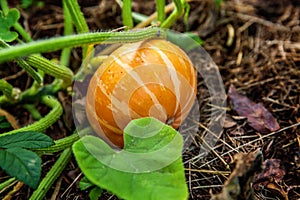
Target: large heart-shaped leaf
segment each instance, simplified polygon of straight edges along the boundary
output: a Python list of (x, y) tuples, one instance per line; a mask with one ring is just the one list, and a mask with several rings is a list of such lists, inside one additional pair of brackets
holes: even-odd
[(0, 167), (4, 170), (11, 176), (15, 177), (19, 180), (23, 182), (27, 185), (33, 188), (36, 188), (39, 182), (41, 173), (41, 158), (35, 153), (31, 151), (25, 149), (19, 148), (11, 148), (7, 149), (0, 149)]
[(32, 131), (27, 131), (25, 132), (20, 132), (13, 134), (2, 136), (0, 136), (0, 148), (11, 148), (15, 147), (31, 149), (34, 148), (41, 148), (48, 147), (54, 144), (53, 140), (48, 136), (43, 133)]
[(183, 168), (181, 153), (183, 145), (183, 140), (181, 136), (177, 131), (153, 118), (142, 118), (130, 122), (124, 131), (124, 149), (116, 152), (101, 139), (93, 136), (85, 136), (73, 145), (73, 151), (76, 159), (82, 171), (89, 180), (98, 187), (103, 188), (115, 194), (122, 199), (138, 200), (142, 199), (146, 200), (149, 199), (153, 200), (157, 199), (172, 200), (188, 198), (188, 191), (185, 181), (184, 166)]

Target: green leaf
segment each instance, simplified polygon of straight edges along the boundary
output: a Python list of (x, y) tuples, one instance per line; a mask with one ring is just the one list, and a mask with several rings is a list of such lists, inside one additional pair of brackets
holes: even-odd
[(181, 33), (179, 34), (175, 32), (171, 31), (168, 31), (167, 34), (167, 39), (180, 47), (188, 51), (195, 49), (202, 45), (204, 43), (203, 41), (197, 34), (189, 32), (186, 32), (182, 34)]
[(92, 188), (89, 193), (89, 198), (92, 200), (98, 200), (101, 195), (103, 191), (102, 189), (96, 186), (87, 179), (88, 178), (84, 176), (81, 180), (80, 179), (79, 186), (80, 190), (86, 190)]
[(98, 200), (101, 195), (103, 191), (102, 189), (98, 187), (95, 187), (90, 191), (89, 196), (90, 200)]
[(8, 128), (12, 126), (11, 125), (9, 122), (0, 122), (0, 129)]
[(8, 121), (7, 123), (7, 120), (5, 116), (0, 116), (0, 129), (9, 128), (11, 127), (11, 125)]
[(185, 181), (185, 177), (181, 154), (183, 146), (183, 141), (182, 137), (177, 131), (155, 119), (151, 118), (141, 118), (130, 122), (124, 130), (124, 149), (120, 151), (115, 151), (108, 146), (104, 141), (97, 137), (91, 136), (85, 136), (73, 144), (73, 150), (76, 160), (85, 176), (94, 184), (99, 187), (107, 190), (115, 194), (122, 199), (126, 199), (137, 200), (142, 199), (146, 200), (149, 199), (153, 200), (157, 199), (172, 200), (188, 198), (188, 191)]
[(215, 4), (219, 7), (220, 7), (223, 1), (224, 0), (215, 0)]
[(21, 7), (25, 9), (31, 6), (32, 5), (34, 0), (21, 0)]
[(204, 43), (204, 42), (197, 34), (190, 32), (185, 32), (184, 34), (190, 38), (196, 41), (199, 45), (203, 45)]
[(190, 13), (190, 6), (186, 1), (184, 4), (185, 13), (184, 11), (184, 18), (183, 16), (185, 26), (188, 31), (189, 29), (189, 22), (188, 21)]
[(48, 147), (52, 145), (54, 145), (54, 141), (48, 136), (42, 133), (33, 131), (28, 131), (24, 132), (16, 132), (18, 133), (2, 136), (0, 134), (0, 148), (11, 148), (16, 147), (29, 149), (38, 148), (43, 148)]
[(92, 183), (84, 176), (81, 180), (80, 179), (79, 186), (80, 190), (85, 190), (90, 188), (91, 187), (96, 186)]
[(0, 13), (0, 39), (1, 39), (7, 42), (10, 42), (14, 40), (18, 37), (18, 34), (16, 32), (12, 31), (10, 31), (10, 28), (17, 22), (20, 17), (20, 14), (18, 10), (14, 8), (12, 10), (11, 8), (6, 16), (3, 16), (3, 14), (1, 10)]
[(0, 122), (5, 121), (6, 121), (6, 117), (4, 116), (0, 116)]
[(0, 149), (0, 167), (4, 170), (11, 176), (15, 177), (19, 180), (23, 182), (27, 185), (35, 189), (38, 185), (40, 179), (41, 171), (41, 159), (38, 155), (31, 151), (25, 149), (19, 148), (12, 148), (8, 149)]

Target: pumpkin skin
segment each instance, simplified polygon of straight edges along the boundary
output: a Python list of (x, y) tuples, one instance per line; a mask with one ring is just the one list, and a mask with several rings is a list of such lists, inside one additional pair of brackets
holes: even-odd
[(195, 70), (192, 63), (187, 55), (177, 46), (165, 40), (159, 39), (153, 39), (135, 43), (125, 44), (113, 52), (100, 66), (94, 74), (89, 84), (86, 99), (86, 111), (88, 119), (92, 127), (97, 134), (109, 143), (119, 147), (123, 147), (123, 130), (128, 123), (133, 119), (150, 116), (156, 118), (165, 123), (172, 125), (175, 129), (179, 127), (188, 114), (195, 100), (197, 82)]

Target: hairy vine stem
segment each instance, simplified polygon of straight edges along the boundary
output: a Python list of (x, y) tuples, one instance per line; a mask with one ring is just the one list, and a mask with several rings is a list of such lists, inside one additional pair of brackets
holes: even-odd
[(64, 66), (55, 64), (55, 63), (50, 61), (43, 57), (38, 55), (32, 55), (28, 57), (27, 56), (26, 60), (28, 64), (35, 67), (56, 78), (62, 79), (63, 80), (69, 83), (71, 83), (73, 78), (73, 72), (68, 68)]
[[(63, 150), (69, 147), (71, 147), (74, 142), (80, 139), (80, 136), (81, 136), (91, 133), (92, 131), (91, 127), (88, 127), (84, 129), (79, 131), (77, 130), (76, 129), (72, 135), (71, 135), (55, 141), (54, 140), (55, 144), (49, 147), (45, 148), (34, 149), (34, 151), (40, 155), (44, 154), (55, 153)], [(80, 134), (79, 136), (78, 132), (80, 132)]]
[(45, 178), (43, 178), (38, 187), (33, 193), (30, 198), (29, 200), (42, 200), (45, 196), (47, 192), (50, 188), (54, 182), (59, 176), (62, 172), (70, 160), (71, 158), (72, 153), (71, 148), (68, 148), (63, 151), (58, 159), (47, 174), (46, 174)]
[(59, 37), (46, 40), (36, 41), (24, 44), (17, 45), (7, 49), (0, 49), (0, 63), (14, 59), (20, 57), (27, 56), (31, 54), (38, 53), (42, 53), (59, 50), (63, 48), (80, 46), (88, 44), (97, 44), (101, 43), (105, 44), (122, 43), (126, 43), (140, 41), (146, 39), (158, 37), (163, 38), (165, 37), (165, 30), (157, 27), (152, 27), (139, 30), (130, 31), (122, 32), (102, 32), (86, 33)]

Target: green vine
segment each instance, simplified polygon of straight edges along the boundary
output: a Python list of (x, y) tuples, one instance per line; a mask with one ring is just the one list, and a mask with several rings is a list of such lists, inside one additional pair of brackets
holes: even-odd
[(125, 26), (129, 28), (133, 28), (132, 10), (131, 8), (132, 0), (123, 0), (122, 15), (123, 22), (124, 26)]
[[(30, 66), (27, 62), (20, 58), (16, 58), (16, 60), (17, 64), (25, 70), (38, 84), (41, 84), (43, 81), (43, 77)], [(1, 47), (0, 49), (4, 48), (6, 49), (11, 47), (4, 41), (0, 39), (0, 47)]]
[(56, 78), (62, 79), (68, 83), (71, 83), (73, 78), (73, 72), (68, 68), (64, 66), (55, 64), (55, 63), (48, 60), (40, 56), (36, 55), (31, 55), (26, 58), (27, 63), (31, 65), (31, 66), (35, 66), (36, 68), (40, 69), (46, 73)]
[(0, 63), (14, 59), (18, 57), (27, 56), (31, 54), (38, 53), (42, 53), (59, 50), (60, 49), (70, 47), (76, 47), (89, 44), (105, 44), (122, 43), (135, 42), (147, 39), (156, 37), (160, 37), (164, 38), (165, 35), (163, 29), (157, 28), (148, 28), (140, 30), (124, 32), (102, 32), (86, 33), (74, 35), (60, 37), (48, 39), (49, 40), (36, 41), (24, 44), (17, 45), (5, 50), (4, 49), (0, 50)]
[(13, 86), (6, 81), (4, 80), (0, 80), (0, 92), (1, 90), (3, 94), (8, 98), (12, 98)]
[(29, 200), (42, 200), (45, 196), (47, 192), (50, 188), (59, 175), (60, 175), (70, 160), (71, 158), (72, 153), (71, 148), (68, 148), (63, 151), (58, 159), (40, 183), (37, 189), (34, 191)]
[(63, 150), (69, 147), (71, 147), (74, 142), (80, 139), (80, 136), (86, 135), (91, 133), (92, 131), (90, 127), (88, 127), (80, 131), (80, 135), (79, 135), (77, 130), (75, 130), (73, 134), (64, 138), (54, 141), (55, 144), (52, 146), (45, 148), (35, 149), (34, 151), (39, 154), (41, 155), (44, 154), (55, 153)]
[[(64, 35), (71, 35), (73, 32), (72, 18), (70, 13), (67, 7), (66, 2), (65, 0), (63, 2), (64, 21)], [(71, 54), (71, 48), (63, 48), (60, 59), (60, 64), (65, 66), (69, 66)]]
[(8, 132), (1, 134), (0, 137), (7, 135), (12, 134), (19, 132), (32, 131), (42, 132), (44, 131), (53, 124), (59, 119), (63, 111), (62, 107), (59, 101), (54, 98), (50, 96), (43, 96), (40, 101), (52, 109), (45, 117), (34, 123), (30, 125)]

